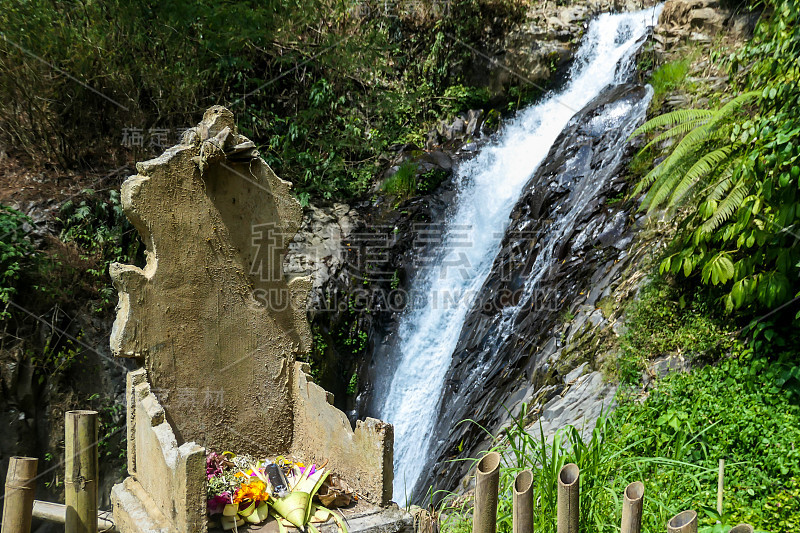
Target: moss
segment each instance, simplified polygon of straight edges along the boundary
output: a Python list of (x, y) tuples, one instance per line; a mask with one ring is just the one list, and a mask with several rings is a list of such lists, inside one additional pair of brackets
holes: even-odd
[(684, 59), (668, 62), (662, 65), (655, 70), (651, 76), (649, 82), (654, 90), (654, 100), (659, 97), (663, 98), (668, 93), (674, 91), (683, 85), (689, 72), (690, 62), (689, 57)]
[(597, 302), (596, 307), (602, 312), (603, 316), (607, 319), (613, 315), (617, 308), (616, 302), (613, 296), (608, 296), (601, 299)]
[(620, 381), (631, 383), (638, 382), (650, 359), (663, 355), (678, 354), (696, 358), (717, 358), (733, 344), (728, 332), (731, 328), (722, 317), (716, 315), (717, 311), (712, 298), (700, 292), (695, 293), (672, 285), (662, 278), (655, 278), (642, 289), (639, 299), (631, 303), (626, 312), (627, 329), (620, 339), (620, 349), (616, 356), (615, 374)]

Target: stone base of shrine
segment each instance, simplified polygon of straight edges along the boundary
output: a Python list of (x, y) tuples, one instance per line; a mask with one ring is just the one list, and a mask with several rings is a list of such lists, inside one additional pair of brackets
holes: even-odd
[[(414, 533), (413, 518), (410, 514), (393, 504), (388, 507), (378, 507), (363, 501), (349, 507), (335, 510), (344, 520), (349, 533)], [(239, 532), (258, 533), (280, 533), (279, 526), (275, 520), (271, 519), (264, 524), (238, 527)], [(321, 533), (338, 533), (338, 525), (332, 520), (324, 524), (314, 524)], [(286, 527), (287, 533), (300, 533), (300, 530), (292, 527)], [(222, 529), (209, 528), (209, 533), (223, 533)]]

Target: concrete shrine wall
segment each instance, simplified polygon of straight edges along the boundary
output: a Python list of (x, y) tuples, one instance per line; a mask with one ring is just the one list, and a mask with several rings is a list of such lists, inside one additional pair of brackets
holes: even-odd
[(232, 112), (217, 105), (206, 112), (201, 123), (184, 135), (182, 142), (155, 159), (137, 165), (138, 174), (125, 181), (121, 193), (123, 209), (146, 245), (146, 266), (112, 264), (110, 272), (120, 298), (110, 344), (115, 355), (136, 358), (143, 366), (128, 377), (129, 479), (114, 488), (112, 496), (121, 531), (205, 531), (205, 447), (264, 456), (289, 454), (308, 461), (324, 461), (367, 499), (383, 506), (391, 499), (393, 427), (370, 418), (353, 431), (345, 415), (328, 402), (328, 393), (310, 381), (296, 357), (308, 351), (312, 342), (305, 307), (312, 280), (300, 277), (287, 281), (281, 266), (289, 244), (300, 225), (303, 211), (290, 192), (290, 184), (278, 178), (259, 156), (252, 142), (237, 133)]

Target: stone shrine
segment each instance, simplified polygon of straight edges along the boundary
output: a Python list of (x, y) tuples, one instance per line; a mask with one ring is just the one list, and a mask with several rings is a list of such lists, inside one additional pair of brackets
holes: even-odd
[(185, 133), (181, 142), (153, 160), (137, 164), (138, 174), (122, 184), (122, 206), (147, 247), (145, 268), (113, 263), (110, 274), (120, 297), (111, 339), (114, 355), (135, 358), (142, 367), (127, 376), (128, 478), (112, 490), (115, 522), (122, 533), (143, 531), (206, 532), (205, 448), (264, 456), (287, 455), (309, 462), (325, 462), (366, 500), (384, 506), (391, 500), (393, 427), (373, 418), (358, 422), (354, 432), (345, 414), (333, 407), (331, 395), (312, 382), (306, 365), (295, 359), (310, 349), (310, 330), (306, 315), (306, 302), (312, 281), (307, 277), (286, 278), (282, 267), (287, 248), (301, 223), (302, 209), (290, 192), (290, 184), (276, 176), (249, 140), (238, 134), (232, 112), (218, 105), (205, 112), (202, 122)]

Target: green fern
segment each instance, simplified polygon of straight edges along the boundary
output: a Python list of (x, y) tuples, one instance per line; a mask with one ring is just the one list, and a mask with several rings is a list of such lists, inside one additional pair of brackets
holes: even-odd
[[(654, 118), (635, 130), (633, 137), (645, 135), (644, 149), (637, 155), (631, 172), (637, 176), (634, 193), (641, 195), (643, 211), (666, 207), (671, 218), (680, 217), (669, 254), (661, 259), (659, 272), (685, 278), (694, 277), (700, 284), (715, 288), (706, 294), (716, 294), (727, 312), (740, 312), (739, 318), (758, 317), (751, 323), (754, 346), (769, 346), (771, 322), (789, 325), (795, 332), (800, 325), (800, 313), (788, 306), (778, 321), (770, 315), (800, 298), (800, 248), (796, 231), (800, 226), (800, 88), (797, 83), (799, 72), (797, 58), (800, 54), (800, 11), (797, 0), (767, 0), (763, 5), (773, 11), (761, 18), (751, 40), (719, 64), (731, 78), (727, 102), (712, 109), (677, 110)], [(659, 163), (642, 170), (643, 163), (660, 155)], [(736, 96), (742, 86), (747, 92)]]
[(734, 159), (742, 146), (739, 142), (730, 140), (732, 118), (742, 106), (760, 95), (754, 90), (738, 96), (718, 109), (706, 110), (702, 109), (678, 110), (654, 118), (635, 130), (631, 137), (666, 128), (670, 128), (657, 136), (645, 146), (644, 151), (666, 139), (681, 136), (680, 141), (671, 148), (668, 156), (640, 180), (633, 193), (640, 194), (647, 190), (641, 207), (650, 211), (662, 206), (675, 208), (698, 183), (718, 172), (729, 160)]
[(712, 118), (714, 115), (714, 110), (694, 109), (687, 109), (685, 110), (678, 110), (663, 114), (648, 121), (637, 129), (630, 135), (629, 140), (643, 134), (665, 127), (671, 127), (688, 122)]
[(740, 158), (732, 159), (725, 165), (721, 167), (719, 174), (719, 179), (714, 183), (705, 188), (711, 192), (706, 196), (707, 200), (713, 201), (717, 202), (729, 191), (733, 184), (733, 178), (736, 167), (741, 161), (741, 157)]
[(731, 190), (723, 201), (719, 203), (715, 211), (711, 216), (701, 227), (702, 232), (709, 234), (715, 230), (731, 216), (742, 204), (748, 193), (748, 187), (744, 182), (740, 181)]
[(702, 118), (681, 123), (658, 135), (645, 146), (641, 151), (645, 151), (665, 140), (677, 136), (682, 136), (697, 127), (705, 124), (708, 122), (708, 118)]
[(674, 189), (668, 203), (675, 206), (694, 186), (698, 182), (710, 174), (734, 152), (734, 147), (729, 145), (712, 151), (698, 159), (686, 173), (683, 178)]

